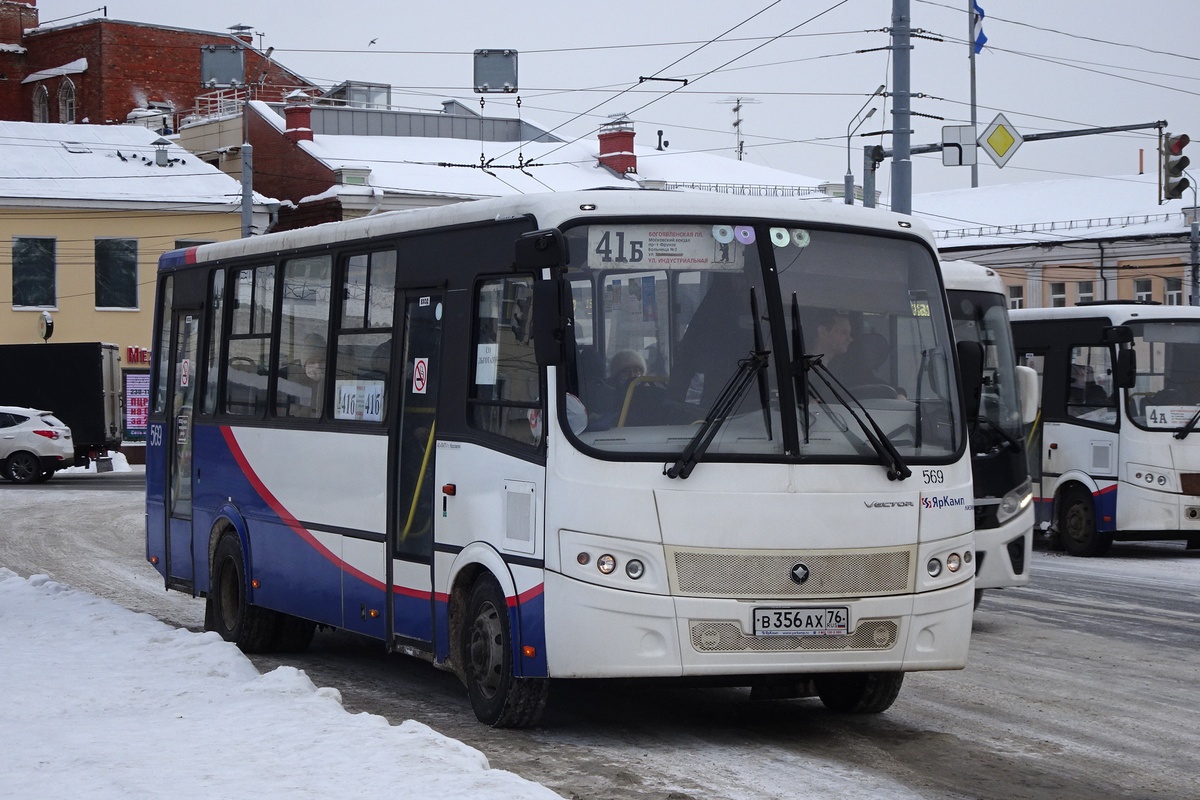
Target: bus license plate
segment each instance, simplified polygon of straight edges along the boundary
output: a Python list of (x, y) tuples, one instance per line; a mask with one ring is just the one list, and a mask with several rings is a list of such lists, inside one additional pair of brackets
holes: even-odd
[(840, 636), (849, 634), (848, 625), (848, 607), (790, 608), (775, 608), (765, 607), (753, 609), (754, 635), (761, 636), (779, 635), (824, 636)]

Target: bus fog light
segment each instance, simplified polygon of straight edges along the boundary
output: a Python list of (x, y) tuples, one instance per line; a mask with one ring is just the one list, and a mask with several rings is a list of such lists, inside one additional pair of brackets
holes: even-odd
[(927, 571), (930, 577), (938, 577), (942, 571), (942, 563), (936, 558), (931, 558), (927, 564)]
[(634, 580), (640, 579), (645, 573), (645, 569), (644, 565), (640, 560), (632, 559), (627, 564), (625, 570), (628, 577)]
[(585, 552), (581, 552), (577, 554), (576, 559), (577, 563), (582, 566), (586, 566), (590, 562), (591, 558), (589, 553)]
[(952, 573), (958, 572), (962, 565), (962, 561), (960, 557), (957, 553), (951, 553), (946, 560), (946, 568)]
[(598, 557), (596, 564), (599, 571), (606, 575), (610, 574), (616, 569), (617, 563), (615, 557), (609, 554), (605, 554)]

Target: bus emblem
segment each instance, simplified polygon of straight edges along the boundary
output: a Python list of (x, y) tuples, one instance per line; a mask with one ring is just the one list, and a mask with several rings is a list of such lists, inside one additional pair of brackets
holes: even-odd
[(802, 584), (806, 582), (810, 575), (810, 569), (803, 563), (796, 563), (791, 569), (791, 577), (794, 582), (798, 584)]

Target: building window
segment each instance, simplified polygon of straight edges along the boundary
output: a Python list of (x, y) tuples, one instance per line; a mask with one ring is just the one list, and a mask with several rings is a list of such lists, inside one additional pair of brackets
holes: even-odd
[(44, 85), (40, 85), (34, 90), (33, 100), (32, 121), (35, 123), (49, 123), (49, 105), (48, 92)]
[(72, 81), (65, 77), (58, 91), (59, 123), (71, 124), (75, 123), (76, 108), (75, 87)]
[(1134, 280), (1134, 290), (1135, 300), (1142, 302), (1147, 302), (1152, 300), (1152, 279), (1148, 278), (1140, 278)]
[(1020, 286), (1007, 286), (1009, 301), (1009, 309), (1020, 309), (1025, 307), (1024, 298), (1024, 287)]
[(12, 237), (13, 287), (13, 307), (56, 307), (56, 240), (52, 238)]
[(1166, 278), (1165, 300), (1167, 305), (1183, 305), (1183, 297), (1182, 278)]
[(1066, 291), (1064, 282), (1052, 282), (1050, 285), (1050, 306), (1057, 308), (1066, 306)]
[(1089, 303), (1095, 301), (1094, 285), (1094, 281), (1079, 281), (1077, 284), (1077, 303)]
[(138, 309), (138, 272), (137, 257), (138, 243), (136, 239), (96, 239), (95, 244), (95, 304), (99, 308)]

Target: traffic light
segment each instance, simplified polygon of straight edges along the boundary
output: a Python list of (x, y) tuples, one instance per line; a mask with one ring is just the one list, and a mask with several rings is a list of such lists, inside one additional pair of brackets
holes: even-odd
[(1190, 143), (1190, 137), (1186, 134), (1173, 135), (1169, 133), (1164, 133), (1162, 138), (1161, 155), (1161, 193), (1164, 200), (1180, 198), (1190, 185), (1190, 181), (1183, 174), (1190, 163), (1190, 159), (1183, 154), (1183, 149)]

